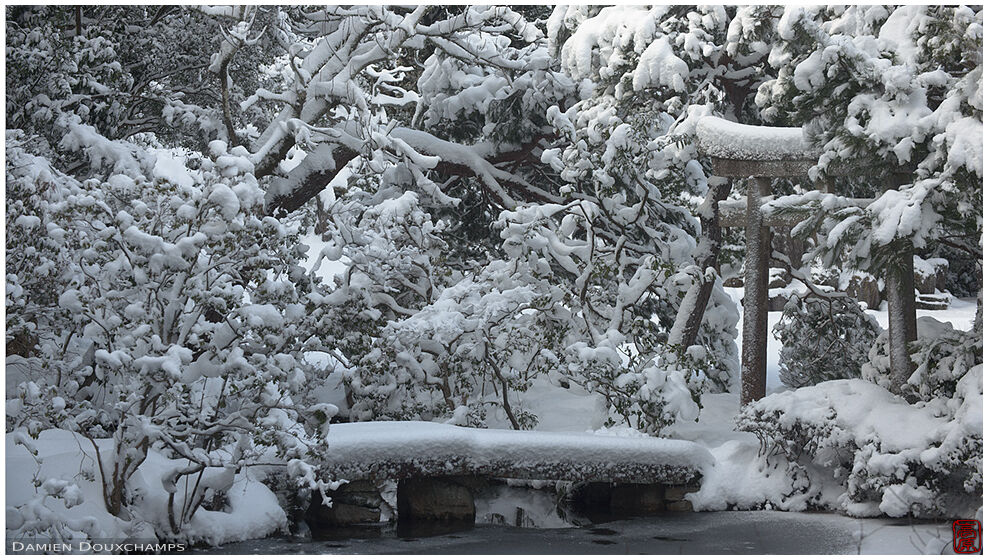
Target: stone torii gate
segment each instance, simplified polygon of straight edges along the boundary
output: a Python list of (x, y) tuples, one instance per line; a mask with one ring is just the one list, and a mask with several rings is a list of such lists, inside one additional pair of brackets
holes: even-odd
[[(720, 226), (725, 227), (744, 227), (746, 248), (744, 287), (741, 374), (741, 406), (765, 396), (768, 323), (768, 278), (771, 249), (771, 227), (794, 227), (801, 219), (767, 216), (760, 211), (764, 197), (771, 196), (772, 178), (804, 177), (811, 166), (816, 165), (819, 153), (804, 142), (801, 129), (744, 125), (716, 117), (704, 117), (698, 122), (697, 130), (701, 151), (711, 157), (714, 176), (747, 179), (745, 205), (719, 204)], [(916, 339), (916, 318), (911, 251), (891, 264), (886, 275), (889, 327), (891, 375), (900, 385), (906, 381), (913, 370), (906, 344)], [(873, 200), (856, 200), (862, 206), (867, 206)], [(826, 192), (828, 186), (820, 184), (820, 190)], [(845, 169), (843, 174), (851, 174), (853, 170)]]

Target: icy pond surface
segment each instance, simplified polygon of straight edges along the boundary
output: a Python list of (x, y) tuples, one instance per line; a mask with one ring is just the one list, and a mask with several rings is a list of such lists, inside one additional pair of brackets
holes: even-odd
[(938, 554), (951, 551), (949, 522), (914, 522), (891, 519), (854, 519), (826, 513), (794, 513), (767, 511), (680, 513), (600, 523), (591, 526), (553, 529), (487, 525), (449, 534), (429, 537), (401, 537), (393, 532), (377, 536), (344, 537), (332, 540), (301, 540), (289, 538), (273, 538), (248, 541), (195, 551), (211, 554), (739, 554)]

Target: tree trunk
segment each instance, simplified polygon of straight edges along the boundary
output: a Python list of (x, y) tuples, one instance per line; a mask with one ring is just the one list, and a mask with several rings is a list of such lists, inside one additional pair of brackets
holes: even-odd
[[(909, 243), (890, 261), (886, 274), (886, 293), (888, 304), (890, 369), (892, 380), (891, 392), (902, 395), (902, 387), (912, 375), (914, 367), (909, 356), (908, 344), (917, 339), (913, 256), (913, 246)], [(886, 190), (897, 190), (899, 186), (908, 182), (911, 178), (911, 174), (893, 173), (886, 180)]]
[(768, 287), (769, 258), (771, 249), (770, 228), (764, 227), (760, 209), (762, 196), (769, 194), (771, 186), (770, 178), (757, 177), (747, 183), (746, 231), (746, 250), (743, 312), (744, 314), (742, 348), (741, 389), (741, 406), (764, 397), (766, 389)]
[[(705, 246), (698, 259), (703, 278), (697, 294), (691, 301), (684, 301), (679, 313), (688, 313), (682, 333), (673, 333), (670, 337), (670, 344), (680, 344), (683, 349), (695, 344), (702, 321), (712, 290), (716, 276), (708, 277), (705, 272), (710, 268), (716, 269), (722, 242), (722, 234), (719, 217), (719, 202), (726, 199), (730, 192), (731, 186), (730, 181), (725, 181), (722, 185), (711, 186), (704, 204), (705, 210), (700, 212), (701, 234), (700, 244)], [(676, 325), (680, 323), (677, 317)]]
[(913, 252), (910, 246), (889, 265), (886, 278), (886, 288), (888, 304), (890, 369), (892, 380), (891, 392), (902, 395), (902, 387), (913, 373), (914, 365), (909, 356), (908, 344), (917, 339), (915, 296), (914, 291)]
[[(805, 253), (805, 244), (803, 240), (798, 238), (794, 238), (789, 231), (775, 231), (772, 235), (772, 240), (774, 249), (786, 255), (793, 268), (797, 269), (802, 266), (802, 260)], [(787, 282), (791, 282), (793, 278), (788, 268), (784, 274), (784, 278)]]

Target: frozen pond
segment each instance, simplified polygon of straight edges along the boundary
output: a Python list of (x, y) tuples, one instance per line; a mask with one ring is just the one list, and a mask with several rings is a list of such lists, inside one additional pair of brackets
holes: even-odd
[(395, 533), (373, 536), (303, 541), (286, 538), (273, 538), (235, 543), (196, 552), (215, 554), (859, 554), (913, 554), (950, 552), (950, 522), (911, 522), (907, 520), (879, 519), (859, 520), (826, 513), (796, 513), (765, 511), (732, 512), (680, 513), (616, 521), (575, 528), (541, 529), (486, 525), (450, 534), (430, 537), (400, 537)]

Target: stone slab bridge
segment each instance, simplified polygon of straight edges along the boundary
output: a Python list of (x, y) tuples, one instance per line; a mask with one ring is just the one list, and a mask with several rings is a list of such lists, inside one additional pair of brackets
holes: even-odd
[(314, 498), (313, 503), (323, 523), (331, 525), (378, 521), (374, 501), (382, 482), (398, 481), (397, 518), (473, 520), (473, 491), (487, 479), (517, 479), (580, 482), (599, 491), (602, 485), (610, 492), (623, 493), (620, 500), (610, 495), (611, 503), (632, 507), (637, 503), (646, 512), (689, 509), (689, 502), (682, 500), (686, 492), (697, 489), (703, 472), (715, 462), (708, 449), (690, 441), (655, 438), (603, 436), (587, 434), (468, 428), (430, 422), (393, 422), (333, 424), (328, 440), (328, 459), (321, 465), (327, 475), (349, 482), (333, 494), (334, 507), (323, 510)]
[[(701, 151), (711, 157), (714, 177), (746, 180), (745, 201), (717, 201), (718, 227), (744, 227), (746, 248), (743, 309), (741, 406), (765, 396), (768, 323), (768, 277), (771, 255), (771, 227), (792, 229), (803, 217), (775, 216), (765, 210), (765, 205), (772, 201), (772, 179), (805, 177), (811, 167), (817, 164), (820, 152), (805, 142), (801, 128), (742, 125), (717, 117), (704, 117), (697, 122), (697, 133)], [(888, 306), (891, 372), (903, 384), (913, 372), (906, 344), (916, 340), (916, 308), (914, 290), (912, 251), (907, 248), (887, 267), (885, 276)], [(893, 171), (878, 191), (895, 189), (908, 178), (908, 174)], [(832, 175), (856, 175), (866, 182), (867, 169), (849, 165), (828, 172)], [(843, 199), (858, 206), (866, 207), (876, 199)], [(814, 185), (820, 192), (829, 192), (829, 183), (821, 182)]]

